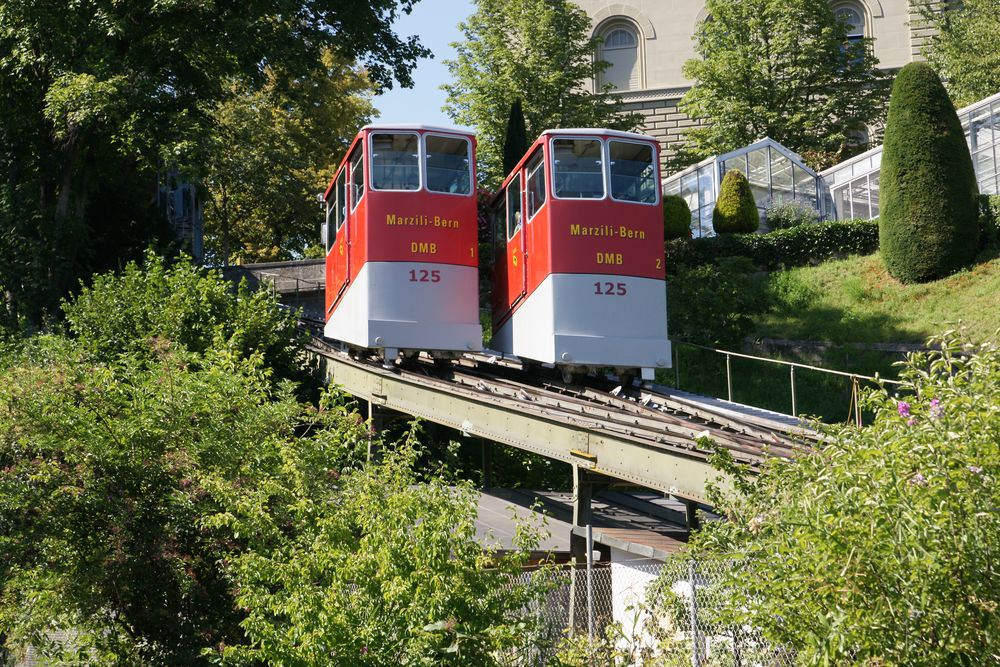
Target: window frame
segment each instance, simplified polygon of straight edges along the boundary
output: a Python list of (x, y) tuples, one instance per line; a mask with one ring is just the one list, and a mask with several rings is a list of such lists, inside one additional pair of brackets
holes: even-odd
[[(619, 137), (609, 137), (604, 141), (605, 145), (606, 159), (607, 196), (613, 201), (620, 203), (638, 204), (648, 206), (656, 206), (660, 204), (662, 198), (660, 178), (658, 163), (657, 147), (650, 142), (636, 140)], [(615, 197), (611, 185), (611, 172), (612, 164), (610, 152), (611, 142), (628, 143), (648, 147), (652, 155), (652, 160), (651, 164), (654, 170), (654, 189), (656, 194), (654, 202), (650, 203), (637, 201), (622, 200)]]
[[(336, 219), (336, 227), (335, 232), (339, 232), (347, 220), (347, 190), (347, 175), (349, 160), (342, 169), (338, 173), (334, 180), (334, 200), (337, 206)], [(341, 208), (341, 200), (343, 200), (343, 208)]]
[[(350, 212), (354, 213), (357, 207), (367, 191), (367, 185), (365, 181), (365, 162), (364, 158), (365, 148), (363, 145), (354, 149), (348, 159), (348, 163), (350, 170), (350, 177), (348, 181), (350, 193)], [(357, 164), (361, 164), (361, 195), (356, 197), (356, 189), (355, 169)]]
[[(635, 87), (621, 88), (616, 87), (615, 91), (619, 94), (625, 94), (646, 89), (646, 80), (644, 42), (643, 32), (638, 24), (630, 17), (622, 15), (607, 18), (592, 34), (602, 41), (597, 47), (595, 55), (595, 61), (609, 61), (605, 56), (605, 51), (616, 51), (635, 50), (635, 66), (638, 70), (636, 80)], [(631, 34), (634, 40), (634, 45), (626, 47), (617, 46), (611, 47), (607, 46), (607, 37), (618, 30), (622, 30)], [(600, 92), (609, 82), (606, 78), (608, 70), (597, 73), (594, 79), (595, 92)]]
[[(551, 196), (553, 200), (570, 201), (602, 201), (609, 198), (609, 169), (607, 163), (607, 152), (605, 139), (598, 135), (555, 135), (549, 138), (549, 157), (552, 188)], [(556, 180), (557, 170), (555, 164), (556, 155), (555, 144), (556, 140), (572, 140), (597, 141), (601, 147), (601, 155), (602, 165), (601, 169), (603, 190), (603, 195), (599, 197), (588, 198), (580, 197), (560, 197), (557, 193)]]
[[(520, 170), (518, 170), (504, 189), (506, 225), (507, 243), (509, 244), (516, 235), (518, 231), (522, 229), (524, 224), (523, 187)], [(517, 191), (518, 210), (521, 214), (521, 218), (515, 227), (511, 228), (511, 193), (516, 182), (518, 193)]]
[(367, 151), (369, 159), (369, 163), (373, 169), (375, 164), (374, 155), (374, 147), (375, 143), (374, 138), (377, 135), (411, 135), (417, 137), (417, 165), (418, 181), (416, 189), (404, 189), (382, 188), (375, 187), (375, 180), (373, 177), (370, 187), (372, 191), (379, 192), (402, 192), (409, 193), (418, 192), (424, 189), (424, 171), (423, 167), (424, 155), (424, 143), (421, 137), (421, 133), (416, 130), (407, 130), (377, 129), (369, 132), (366, 138), (368, 139), (368, 146)]
[(533, 213), (529, 213), (526, 217), (526, 223), (530, 224), (534, 218), (548, 202), (548, 189), (546, 164), (547, 160), (545, 155), (544, 146), (540, 145), (530, 155), (525, 162), (524, 172), (525, 176), (524, 193), (525, 191), (525, 202), (530, 212), (529, 185), (532, 179), (531, 162), (537, 158), (538, 162), (534, 172), (541, 168), (542, 202)]
[[(421, 134), (419, 156), (420, 186), (417, 191), (424, 190), (430, 194), (437, 194), (462, 197), (469, 197), (474, 195), (476, 190), (472, 150), (472, 139), (467, 136), (456, 134), (451, 134), (435, 131), (429, 131)], [(466, 142), (466, 151), (468, 166), (469, 185), (470, 191), (466, 193), (454, 193), (429, 189), (429, 173), (427, 169), (427, 151), (426, 142), (428, 137), (436, 137), (448, 139), (458, 139)], [(403, 190), (403, 192), (415, 192), (412, 190)]]

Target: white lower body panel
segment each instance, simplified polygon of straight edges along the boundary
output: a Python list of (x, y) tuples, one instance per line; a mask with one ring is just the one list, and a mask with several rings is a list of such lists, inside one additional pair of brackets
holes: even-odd
[(359, 347), (402, 350), (449, 351), (477, 351), (482, 349), (482, 330), (479, 322), (478, 269), (473, 267), (439, 264), (402, 262), (368, 262), (362, 268), (355, 280), (350, 283), (341, 301), (328, 317), (324, 331), (325, 336)]
[(666, 291), (664, 281), (645, 278), (588, 274), (551, 274), (528, 297), (494, 335), (491, 347), (500, 351), (540, 362), (568, 366), (640, 368), (646, 369), (667, 368), (671, 366), (671, 348), (667, 335)]

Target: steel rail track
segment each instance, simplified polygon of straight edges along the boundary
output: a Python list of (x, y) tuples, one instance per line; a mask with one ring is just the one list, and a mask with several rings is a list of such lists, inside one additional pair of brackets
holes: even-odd
[[(518, 369), (508, 360), (498, 366), (484, 355), (470, 355), (445, 368), (427, 363), (410, 363), (391, 371), (385, 370), (380, 362), (361, 358), (349, 360), (373, 373), (392, 373), (415, 383), (431, 386), (441, 392), (452, 393), (597, 433), (605, 433), (690, 456), (707, 458), (712, 451), (698, 443), (699, 438), (706, 435), (718, 445), (730, 451), (736, 459), (755, 466), (768, 456), (789, 457), (801, 452), (810, 434), (805, 429), (795, 430), (783, 424), (719, 413), (660, 393), (656, 388), (639, 396), (617, 396), (592, 387), (561, 384), (557, 382), (529, 382), (523, 373), (515, 379), (506, 376)], [(321, 355), (337, 355), (343, 364), (349, 356), (321, 337), (314, 335), (309, 343), (310, 350)], [(306, 323), (313, 332), (319, 327)]]

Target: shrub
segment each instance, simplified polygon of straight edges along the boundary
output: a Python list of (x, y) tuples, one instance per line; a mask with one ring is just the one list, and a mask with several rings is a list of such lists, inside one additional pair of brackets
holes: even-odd
[(794, 201), (789, 201), (771, 205), (766, 211), (766, 220), (769, 227), (773, 230), (790, 228), (806, 224), (817, 223), (821, 219), (817, 210), (813, 207)]
[(671, 338), (710, 346), (735, 347), (750, 333), (753, 325), (753, 315), (765, 309), (768, 303), (767, 295), (760, 280), (753, 275), (754, 264), (744, 257), (721, 258), (717, 264), (704, 264), (696, 266), (682, 266), (668, 281), (668, 330)]
[(856, 254), (869, 255), (878, 249), (878, 221), (851, 220), (820, 223), (779, 230), (765, 234), (727, 235), (689, 239), (669, 240), (665, 245), (665, 262), (668, 273), (672, 275), (684, 267), (713, 264), (727, 257), (746, 257), (759, 269), (767, 271), (803, 265), (835, 257)]
[(717, 234), (736, 233), (751, 233), (757, 230), (761, 221), (748, 181), (742, 173), (736, 170), (730, 170), (725, 175), (722, 182), (718, 199), (713, 214), (713, 227)]
[(677, 195), (668, 195), (663, 198), (663, 212), (665, 239), (689, 238), (691, 227), (691, 211), (685, 200)]
[(1000, 195), (980, 195), (979, 202), (980, 218), (980, 232), (984, 248), (997, 244), (1000, 239)]
[(915, 62), (907, 65), (897, 75), (890, 102), (881, 169), (881, 205), (879, 229), (880, 250), (888, 272), (903, 283), (924, 282), (946, 276), (971, 263), (979, 246), (977, 188), (972, 162), (956, 112), (938, 76), (927, 63)]

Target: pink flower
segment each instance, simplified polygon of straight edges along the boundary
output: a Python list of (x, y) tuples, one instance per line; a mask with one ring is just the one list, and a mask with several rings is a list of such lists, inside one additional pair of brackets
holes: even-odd
[(935, 398), (930, 401), (929, 416), (933, 419), (938, 419), (942, 417), (944, 413), (944, 408), (940, 404), (940, 399)]
[(901, 417), (910, 417), (910, 403), (903, 401), (899, 401), (897, 405), (897, 409), (898, 413)]
[(910, 483), (917, 486), (926, 486), (927, 482), (926, 478), (920, 472), (916, 472), (910, 479)]
[(917, 421), (916, 417), (912, 417), (907, 420), (906, 424), (909, 426), (913, 426)]
[(973, 465), (969, 465), (971, 466), (968, 466), (968, 470), (974, 474), (978, 475), (982, 475), (983, 471), (982, 467), (977, 466)]

